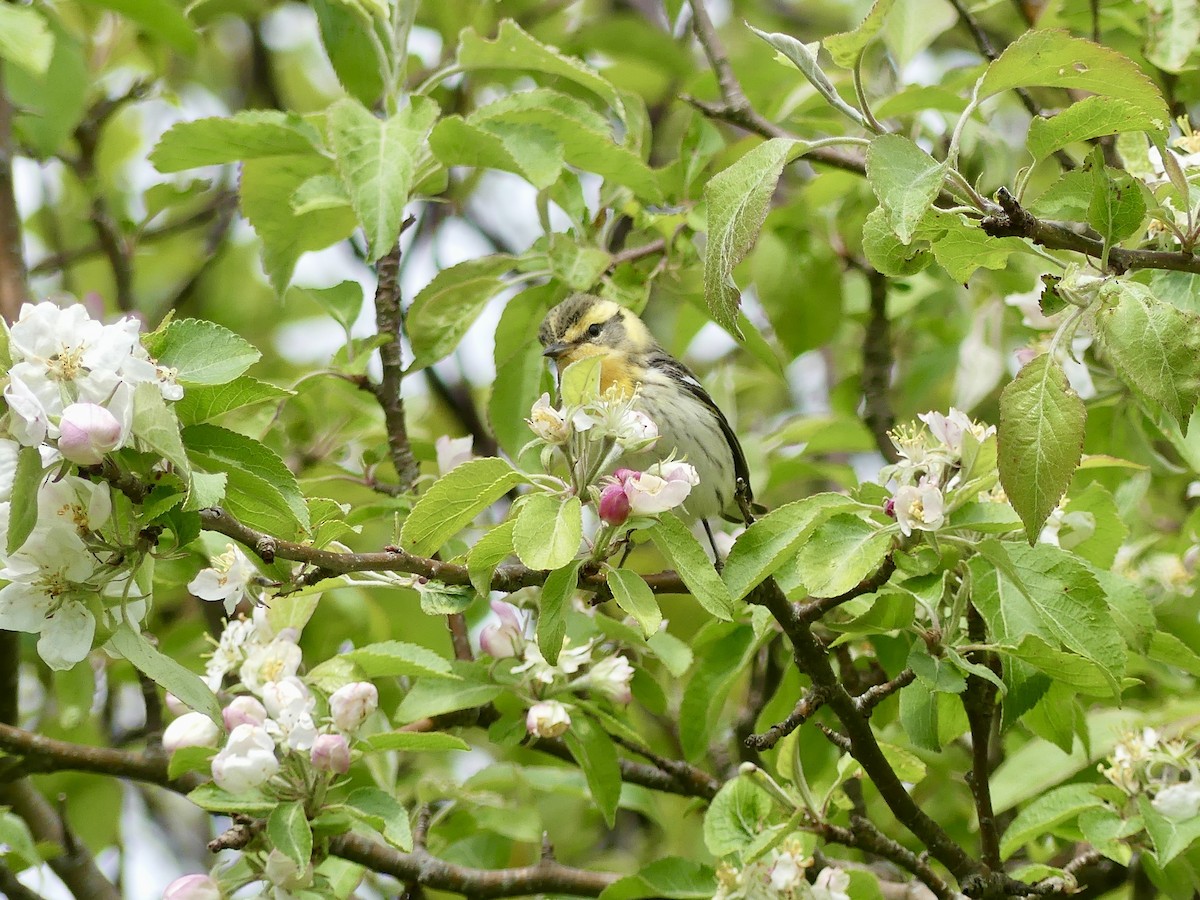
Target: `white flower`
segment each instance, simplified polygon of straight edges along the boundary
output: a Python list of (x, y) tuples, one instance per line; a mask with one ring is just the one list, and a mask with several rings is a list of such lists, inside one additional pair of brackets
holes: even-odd
[(526, 420), (530, 428), (537, 437), (548, 444), (559, 445), (566, 443), (569, 437), (569, 429), (563, 413), (551, 406), (549, 393), (543, 393), (534, 404), (531, 409), (530, 418)]
[(0, 629), (39, 634), (38, 653), (51, 668), (59, 670), (69, 669), (84, 658), (91, 648), (95, 630), (95, 620), (85, 601), (99, 593), (86, 583), (94, 574), (95, 562), (75, 530), (56, 525), (36, 530), (0, 571), (0, 579), (10, 582), (0, 590)]
[(614, 426), (613, 435), (617, 443), (623, 447), (641, 450), (650, 448), (655, 444), (659, 436), (659, 430), (655, 422), (644, 413), (634, 409), (625, 409)]
[(259, 700), (251, 696), (243, 695), (235, 698), (222, 710), (222, 716), (226, 729), (231, 731), (241, 724), (263, 725), (268, 716), (267, 710)]
[[(631, 512), (636, 515), (655, 515), (679, 506), (685, 501), (694, 483), (687, 477), (667, 478), (648, 471), (631, 473), (624, 482), (625, 490), (630, 502)], [(686, 462), (675, 465), (687, 466)], [(694, 475), (695, 470), (688, 466)]]
[(536, 703), (528, 710), (526, 722), (528, 733), (537, 737), (546, 737), (551, 738), (560, 736), (569, 728), (571, 720), (566, 708), (560, 701), (549, 700)]
[(177, 401), (183, 398), (184, 392), (183, 388), (178, 383), (177, 379), (178, 373), (176, 369), (159, 365), (155, 367), (155, 377), (159, 384), (161, 396), (167, 401)]
[(310, 749), (318, 734), (312, 716), (316, 701), (301, 681), (293, 676), (283, 680), (274, 681), (263, 686), (262, 692), (263, 704), (270, 717), (264, 724), (267, 732), (281, 741), (290, 749), (305, 751)]
[(782, 893), (790, 892), (800, 885), (805, 879), (805, 859), (798, 858), (796, 854), (788, 852), (780, 852), (770, 871), (770, 885), (773, 890)]
[(852, 900), (847, 892), (850, 885), (850, 879), (848, 873), (836, 866), (828, 866), (819, 872), (812, 887), (812, 893), (814, 900)]
[(435, 449), (439, 474), (444, 475), (460, 464), (473, 458), (472, 450), (473, 440), (470, 436), (454, 439), (444, 435), (437, 438), (435, 442)]
[(263, 726), (244, 724), (235, 727), (224, 748), (212, 760), (212, 778), (220, 788), (234, 794), (244, 793), (264, 783), (278, 771), (279, 764), (274, 751), (274, 741)]
[(523, 663), (511, 671), (515, 673), (530, 672), (533, 679), (542, 683), (550, 684), (557, 678), (573, 675), (591, 661), (592, 642), (590, 641), (579, 647), (570, 647), (570, 638), (565, 638), (558, 660), (557, 665), (552, 666), (544, 659), (536, 643), (531, 641), (525, 645)]
[(635, 673), (627, 658), (619, 654), (602, 659), (594, 665), (584, 678), (575, 683), (582, 683), (616, 703), (627, 704), (632, 698), (630, 683)]
[(219, 643), (207, 663), (204, 681), (214, 692), (219, 690), (226, 674), (240, 666), (244, 661), (248, 652), (259, 644), (254, 623), (248, 620), (240, 618), (228, 622), (220, 637)]
[(222, 895), (218, 885), (210, 876), (203, 874), (190, 874), (177, 879), (170, 883), (164, 891), (162, 900), (222, 900)]
[(1159, 790), (1152, 802), (1154, 809), (1167, 818), (1177, 822), (1194, 818), (1200, 813), (1200, 784), (1193, 781), (1174, 784)]
[(67, 460), (82, 465), (92, 465), (100, 463), (106, 454), (118, 448), (121, 443), (121, 423), (105, 408), (93, 403), (73, 403), (64, 408), (58, 426), (59, 430), (58, 449)]
[(515, 607), (501, 601), (493, 600), (490, 604), (492, 610), (499, 620), (499, 623), (490, 623), (481, 630), (479, 640), (481, 651), (495, 659), (502, 659), (520, 655), (525, 643), (522, 626)]
[(46, 440), (49, 428), (49, 415), (38, 398), (24, 382), (10, 373), (10, 380), (4, 391), (4, 396), (12, 414), (8, 426), (8, 432), (21, 444), (27, 446), (36, 446)]
[(928, 426), (931, 433), (939, 442), (955, 456), (961, 456), (963, 449), (963, 439), (965, 434), (972, 434), (979, 443), (996, 432), (995, 426), (985, 426), (975, 422), (961, 410), (951, 407), (947, 415), (933, 410), (917, 417)]
[(267, 685), (287, 679), (296, 675), (302, 660), (301, 649), (293, 642), (277, 638), (266, 644), (254, 644), (247, 649), (245, 659), (239, 670), (239, 679), (248, 690), (261, 695)]
[(338, 734), (323, 734), (318, 736), (313, 744), (310, 755), (310, 762), (316, 770), (344, 774), (349, 771), (351, 761), (348, 741), (344, 735)]
[(170, 723), (164, 731), (162, 737), (162, 746), (169, 754), (186, 747), (216, 747), (220, 736), (220, 729), (207, 715), (197, 712), (187, 712)]
[(341, 731), (352, 732), (358, 729), (361, 725), (378, 707), (378, 691), (374, 684), (367, 682), (353, 682), (336, 690), (329, 698), (330, 711), (335, 725)]
[(188, 585), (188, 591), (205, 601), (219, 601), (224, 603), (227, 614), (232, 615), (239, 602), (250, 594), (250, 583), (256, 574), (256, 570), (242, 551), (230, 542), (225, 552), (214, 558), (212, 567), (202, 569)]
[(51, 527), (65, 526), (75, 530), (80, 537), (86, 537), (88, 533), (98, 531), (109, 521), (112, 511), (111, 491), (107, 483), (95, 483), (83, 478), (69, 475), (60, 479), (46, 482), (40, 488), (38, 496), (38, 516), (40, 525)]
[(913, 530), (934, 531), (941, 527), (944, 521), (944, 501), (941, 491), (934, 485), (923, 483), (919, 485), (906, 485), (898, 489), (893, 497), (894, 511), (902, 533), (906, 536), (911, 535)]

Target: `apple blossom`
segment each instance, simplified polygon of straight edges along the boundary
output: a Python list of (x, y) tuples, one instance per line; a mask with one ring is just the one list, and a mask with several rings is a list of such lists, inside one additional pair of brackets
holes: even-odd
[(1170, 785), (1159, 790), (1152, 801), (1153, 808), (1165, 817), (1174, 821), (1182, 821), (1194, 818), (1200, 814), (1200, 784), (1194, 781), (1189, 781)]
[(322, 734), (317, 737), (313, 744), (310, 755), (310, 760), (314, 768), (318, 770), (344, 774), (349, 771), (351, 761), (348, 741), (344, 735), (338, 734)]
[(220, 729), (207, 715), (197, 712), (187, 712), (170, 723), (162, 734), (162, 747), (169, 753), (188, 747), (216, 747), (220, 736)]
[(686, 477), (667, 478), (648, 471), (631, 475), (624, 483), (624, 489), (629, 499), (631, 512), (637, 515), (655, 515), (679, 506), (686, 500), (694, 483), (698, 483), (698, 477), (694, 482)]
[(614, 424), (613, 437), (621, 447), (631, 447), (639, 450), (648, 449), (655, 444), (659, 436), (659, 430), (655, 422), (648, 416), (639, 410), (626, 408)]
[(237, 725), (230, 735), (225, 746), (212, 760), (212, 776), (217, 785), (228, 792), (236, 794), (243, 793), (259, 786), (272, 777), (279, 770), (279, 762), (275, 755), (275, 743), (264, 727), (250, 724)]
[(902, 533), (906, 536), (912, 535), (913, 530), (934, 531), (941, 527), (944, 522), (944, 501), (942, 493), (935, 485), (922, 483), (918, 485), (905, 485), (896, 490), (894, 497), (894, 512)]
[(632, 698), (630, 683), (634, 675), (635, 671), (625, 656), (618, 654), (602, 659), (593, 666), (584, 678), (576, 683), (585, 683), (590, 688), (616, 703), (627, 704)]
[(847, 892), (850, 886), (850, 878), (847, 872), (836, 866), (826, 866), (817, 875), (811, 889), (814, 900), (852, 900)]
[(302, 661), (302, 652), (296, 643), (280, 638), (276, 638), (266, 644), (254, 643), (247, 648), (244, 659), (239, 670), (239, 679), (248, 690), (261, 695), (266, 685), (290, 678), (296, 674)]
[(334, 692), (329, 699), (330, 712), (336, 727), (345, 732), (352, 732), (358, 729), (366, 718), (378, 708), (378, 691), (374, 684), (367, 682), (354, 682), (343, 686)]
[(435, 449), (439, 474), (444, 475), (460, 464), (469, 460), (473, 457), (472, 451), (473, 441), (472, 437), (452, 438), (444, 435), (437, 438), (435, 442)]
[(105, 408), (93, 403), (73, 403), (64, 408), (58, 425), (59, 429), (58, 449), (67, 460), (82, 465), (92, 465), (100, 463), (105, 455), (121, 446), (121, 423)]
[(530, 418), (526, 420), (530, 428), (537, 437), (548, 444), (555, 445), (566, 444), (570, 434), (566, 419), (562, 413), (551, 405), (549, 393), (543, 393), (534, 404), (530, 412)]
[(527, 732), (536, 737), (559, 737), (569, 728), (571, 720), (566, 708), (561, 702), (553, 700), (537, 702), (529, 709), (526, 720)]
[(201, 570), (187, 586), (190, 592), (201, 599), (208, 601), (218, 601), (223, 603), (227, 614), (232, 615), (238, 604), (249, 595), (249, 585), (257, 572), (243, 552), (230, 542), (225, 552), (212, 559), (212, 566)]
[(630, 501), (623, 484), (619, 483), (613, 483), (604, 487), (601, 492), (599, 506), (599, 516), (604, 523), (613, 526), (620, 526), (627, 520), (631, 509)]
[(265, 684), (262, 689), (263, 704), (269, 716), (264, 725), (268, 733), (293, 750), (306, 751), (310, 749), (318, 734), (312, 716), (315, 706), (315, 700), (304, 684), (297, 678), (293, 676)]
[(564, 639), (556, 665), (551, 665), (544, 659), (537, 644), (531, 641), (525, 644), (522, 664), (512, 669), (515, 674), (529, 672), (534, 680), (544, 684), (549, 684), (560, 678), (572, 675), (590, 663), (593, 642), (589, 641), (581, 646), (572, 648), (570, 638)]
[(522, 625), (515, 608), (509, 604), (494, 599), (490, 604), (493, 612), (499, 620), (484, 626), (480, 633), (479, 640), (481, 651), (495, 659), (502, 659), (520, 655), (525, 643)]
[(189, 874), (173, 881), (166, 888), (162, 896), (162, 900), (222, 900), (222, 893), (217, 883), (210, 876), (203, 874)]
[(263, 725), (268, 716), (267, 710), (259, 700), (251, 696), (243, 695), (235, 698), (222, 710), (222, 716), (226, 729), (231, 731), (241, 724)]

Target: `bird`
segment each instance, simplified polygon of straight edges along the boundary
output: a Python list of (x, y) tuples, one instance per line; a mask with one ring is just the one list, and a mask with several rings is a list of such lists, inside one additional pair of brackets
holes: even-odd
[(614, 390), (620, 398), (633, 398), (633, 407), (648, 416), (658, 427), (660, 437), (646, 463), (674, 454), (696, 468), (699, 480), (684, 506), (689, 515), (702, 521), (716, 555), (716, 546), (708, 519), (718, 515), (732, 522), (749, 524), (747, 511), (754, 507), (748, 466), (741, 444), (729, 421), (693, 373), (685, 365), (665, 351), (635, 312), (607, 299), (585, 293), (575, 293), (554, 307), (546, 314), (538, 333), (544, 356), (553, 360), (560, 372), (575, 361), (592, 356), (601, 356), (600, 391)]

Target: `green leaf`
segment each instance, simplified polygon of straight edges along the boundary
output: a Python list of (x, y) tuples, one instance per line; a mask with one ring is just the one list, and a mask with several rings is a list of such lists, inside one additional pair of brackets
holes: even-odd
[(1200, 41), (1200, 12), (1196, 0), (1148, 0), (1148, 14), (1145, 19), (1146, 35), (1145, 56), (1151, 64), (1166, 72), (1179, 74), (1189, 67), (1189, 60)]
[(1146, 830), (1154, 846), (1158, 864), (1164, 867), (1186, 850), (1200, 837), (1200, 815), (1180, 821), (1173, 820), (1156, 811), (1147, 795), (1143, 794), (1137, 798), (1139, 808)]
[(449, 585), (432, 580), (423, 583), (418, 582), (416, 588), (419, 595), (422, 612), (428, 615), (448, 615), (461, 613), (468, 609), (477, 596), (473, 587), (461, 585)]
[(634, 618), (642, 630), (644, 637), (649, 638), (657, 632), (663, 620), (662, 613), (652, 591), (641, 575), (628, 569), (607, 567), (607, 582), (612, 592), (613, 598), (619, 608)]
[(21, 548), (37, 524), (38, 516), (38, 494), (44, 475), (44, 471), (38, 447), (21, 447), (18, 452), (11, 493), (10, 516), (8, 524), (6, 553), (11, 555)]
[(467, 564), (471, 583), (480, 596), (487, 597), (491, 590), (491, 580), (497, 566), (506, 558), (513, 553), (513, 533), (515, 521), (510, 518), (486, 533), (473, 545), (467, 555)]
[(1036, 540), (1044, 523), (1065, 493), (1081, 457), (1086, 413), (1083, 402), (1069, 385), (1061, 365), (1049, 354), (1042, 354), (1024, 366), (1012, 382), (1001, 392), (998, 437), (998, 463), (1000, 479), (1011, 504), (1021, 518), (1030, 544)]
[(563, 145), (559, 142), (554, 131), (532, 123), (521, 126), (504, 127), (496, 123), (491, 124), (469, 121), (459, 116), (446, 116), (439, 121), (430, 134), (430, 148), (444, 166), (467, 166), (512, 172), (524, 178), (539, 189), (549, 188), (559, 180), (565, 160)]
[(312, 299), (330, 314), (332, 318), (348, 332), (358, 318), (363, 306), (364, 298), (363, 286), (359, 282), (348, 280), (327, 288), (300, 288), (300, 293)]
[(413, 187), (414, 169), (413, 159), (438, 115), (437, 105), (426, 98), (412, 96), (410, 105), (387, 120), (378, 119), (358, 101), (347, 98), (334, 102), (326, 113), (329, 142), (336, 156), (338, 168), (349, 194), (352, 206), (369, 242), (368, 262), (375, 262), (394, 247), (399, 235), (405, 206)]
[(211, 783), (207, 783), (199, 786), (187, 794), (187, 799), (204, 811), (229, 814), (239, 813), (250, 816), (267, 817), (276, 807), (279, 801), (273, 797), (269, 798), (256, 789), (252, 791), (236, 795), (231, 794)]
[(600, 97), (624, 120), (625, 114), (624, 105), (616, 88), (594, 70), (576, 59), (564, 55), (554, 47), (541, 43), (524, 31), (512, 19), (501, 20), (496, 38), (490, 41), (467, 28), (460, 33), (456, 64), (465, 71), (496, 69), (534, 71), (568, 80)]
[(977, 96), (981, 100), (1006, 90), (1022, 87), (1052, 87), (1084, 90), (1107, 97), (1126, 100), (1149, 112), (1164, 125), (1169, 121), (1166, 105), (1159, 90), (1134, 62), (1117, 52), (1061, 30), (1041, 29), (1028, 31), (1007, 47), (989, 67), (978, 87)]
[(850, 499), (838, 494), (822, 493), (776, 508), (757, 520), (737, 538), (721, 572), (721, 576), (735, 601), (743, 599), (750, 591), (778, 569), (812, 533), (815, 528), (838, 511), (852, 506)]
[(530, 568), (544, 570), (559, 569), (573, 560), (579, 551), (582, 538), (582, 506), (578, 497), (561, 498), (544, 493), (530, 495), (522, 506), (516, 520), (513, 532), (513, 548), (522, 562)]
[(1148, 657), (1153, 660), (1175, 666), (1195, 676), (1200, 676), (1200, 656), (1177, 636), (1166, 631), (1156, 631), (1152, 636), (1148, 652)]
[(598, 247), (582, 245), (569, 235), (561, 234), (552, 234), (550, 238), (549, 262), (555, 278), (574, 290), (586, 291), (592, 288), (608, 268), (612, 260), (611, 255)]
[(180, 477), (186, 481), (189, 477), (191, 467), (181, 435), (180, 424), (174, 411), (167, 406), (156, 383), (144, 382), (134, 387), (134, 401), (133, 430), (139, 448), (159, 454), (174, 466)]
[(495, 700), (504, 691), (500, 686), (489, 684), (467, 684), (462, 681), (443, 678), (421, 678), (404, 698), (396, 712), (396, 719), (401, 722), (411, 722), (421, 719), (485, 705)]
[(1083, 657), (1052, 647), (1043, 639), (1034, 635), (1025, 635), (1016, 648), (1005, 648), (1000, 652), (1022, 661), (1071, 689), (1074, 693), (1090, 696), (1103, 697), (1115, 694), (1110, 677), (1099, 664)]
[(895, 134), (881, 134), (872, 141), (867, 153), (866, 165), (867, 177), (883, 209), (886, 223), (904, 245), (910, 244), (919, 225), (940, 192), (948, 165), (934, 159), (909, 139)]
[(158, 38), (180, 53), (190, 56), (195, 53), (198, 44), (197, 31), (177, 4), (168, 0), (89, 0), (95, 5), (115, 11), (140, 26), (145, 32)]
[(900, 241), (889, 224), (883, 207), (879, 206), (869, 213), (863, 225), (863, 250), (872, 266), (882, 274), (892, 277), (903, 277), (915, 274), (925, 268), (932, 259), (929, 240), (918, 239), (907, 245)]
[(978, 268), (1004, 269), (1012, 253), (1026, 251), (1026, 246), (1021, 239), (1011, 237), (995, 238), (988, 235), (978, 226), (957, 215), (943, 215), (938, 217), (939, 224), (948, 226), (943, 234), (933, 241), (932, 248), (935, 259), (956, 283), (965, 283)]
[(734, 268), (745, 256), (753, 245), (770, 208), (771, 200), (785, 165), (803, 151), (804, 143), (790, 139), (776, 138), (767, 141), (751, 150), (735, 163), (709, 180), (704, 190), (708, 231), (704, 265), (705, 298), (714, 320), (733, 335), (741, 337), (736, 315), (740, 302), (740, 295), (732, 274)]
[(709, 613), (719, 619), (731, 621), (734, 609), (734, 602), (727, 587), (715, 570), (701, 545), (679, 518), (667, 513), (649, 530), (649, 534), (659, 551), (673, 566), (697, 601)]
[(295, 392), (257, 379), (251, 376), (242, 375), (225, 384), (189, 386), (182, 398), (170, 407), (183, 425), (191, 425), (209, 421), (231, 411), (260, 403), (277, 401), (294, 396)]
[(845, 68), (853, 68), (862, 52), (881, 30), (895, 0), (875, 0), (865, 18), (854, 30), (831, 35), (825, 38), (822, 42), (836, 64)]
[(379, 832), (392, 845), (404, 852), (411, 852), (413, 843), (408, 813), (398, 800), (384, 791), (374, 787), (364, 787), (354, 790), (344, 803), (354, 815)]
[(226, 384), (244, 373), (247, 369), (261, 358), (261, 353), (242, 337), (216, 323), (193, 319), (174, 319), (164, 329), (146, 338), (147, 350), (161, 365), (175, 369), (178, 381), (183, 384), (214, 385)]
[(1160, 130), (1162, 122), (1154, 117), (1150, 110), (1128, 101), (1099, 96), (1090, 96), (1073, 103), (1051, 118), (1036, 116), (1031, 121), (1026, 145), (1035, 160), (1042, 160), (1063, 147), (1111, 134), (1140, 131), (1150, 132)]
[(679, 715), (680, 743), (688, 760), (696, 760), (708, 751), (709, 740), (721, 721), (721, 711), (734, 681), (740, 673), (753, 644), (753, 630), (745, 626), (737, 626), (703, 649), (700, 660), (684, 692)]
[(274, 451), (255, 439), (210, 423), (187, 426), (181, 434), (193, 463), (197, 468), (210, 473), (225, 473), (228, 478), (224, 501), (230, 512), (247, 524), (281, 535), (295, 533), (297, 526), (306, 531), (309, 526), (308, 508), (293, 474)]
[(614, 827), (615, 817), (621, 794), (621, 777), (616, 749), (609, 735), (588, 717), (577, 711), (572, 718), (571, 726), (563, 736), (564, 742), (584, 773), (593, 801), (599, 809), (610, 829)]
[(50, 65), (54, 48), (54, 36), (50, 31), (42, 14), (34, 8), (5, 3), (0, 6), (0, 58), (24, 69), (34, 75), (43, 75)]
[(407, 314), (406, 325), (414, 356), (412, 368), (423, 368), (441, 359), (454, 350), (491, 299), (503, 291), (505, 286), (502, 276), (514, 266), (515, 257), (500, 254), (467, 261), (440, 271), (428, 285), (419, 292)]
[(27, 824), (23, 819), (8, 809), (0, 810), (0, 843), (6, 846), (6, 854), (11, 854), (17, 857), (23, 865), (13, 867), (15, 872), (27, 867), (40, 866), (43, 860), (37, 849)]
[(410, 676), (408, 677), (437, 676), (444, 678), (454, 678), (449, 662), (433, 651), (420, 645), (393, 640), (370, 644), (341, 654), (338, 658), (348, 661), (358, 666), (366, 678)]
[(305, 252), (323, 249), (348, 237), (357, 225), (355, 215), (346, 207), (318, 209), (297, 214), (284, 199), (292, 196), (300, 186), (314, 176), (332, 174), (330, 160), (310, 152), (310, 154), (247, 159), (243, 164), (240, 185), (241, 210), (262, 241), (264, 268), (275, 291), (282, 296), (289, 284), (297, 261)]
[(1097, 316), (1098, 332), (1104, 352), (1123, 380), (1140, 393), (1163, 406), (1167, 413), (1185, 428), (1200, 399), (1200, 315), (1158, 300), (1144, 284), (1114, 279), (1101, 287), (1100, 295), (1104, 303)]
[(338, 80), (347, 92), (368, 107), (373, 107), (383, 91), (383, 78), (380, 73), (378, 61), (372, 53), (364, 53), (362, 48), (369, 46), (371, 23), (364, 20), (360, 7), (337, 0), (313, 0), (312, 5), (316, 15), (323, 46)]
[(506, 460), (493, 457), (470, 460), (456, 467), (433, 484), (419, 499), (405, 521), (401, 531), (401, 543), (409, 551), (419, 556), (429, 556), (440, 548), (448, 539), (470, 523), (475, 516), (525, 479)]
[(861, 126), (866, 127), (868, 123), (860, 110), (844, 101), (834, 85), (819, 64), (818, 57), (820, 45), (817, 41), (806, 44), (789, 35), (780, 33), (767, 33), (750, 26), (751, 31), (768, 43), (803, 74), (828, 104), (850, 118)]
[(742, 775), (725, 783), (713, 799), (704, 817), (704, 842), (709, 852), (715, 857), (719, 858), (738, 853), (755, 842), (763, 828), (767, 825), (776, 806), (770, 795), (749, 776)]
[(1052, 831), (1060, 825), (1071, 821), (1085, 810), (1104, 806), (1103, 802), (1094, 792), (1093, 785), (1071, 784), (1053, 790), (1041, 796), (1021, 810), (1005, 831), (1000, 846), (1001, 858), (1006, 859), (1019, 849), (1042, 835)]
[(559, 389), (564, 406), (573, 407), (586, 404), (598, 399), (602, 365), (602, 358), (596, 354), (577, 360), (566, 367), (562, 372), (559, 379)]
[(282, 853), (295, 864), (300, 871), (304, 871), (310, 863), (313, 849), (313, 837), (311, 827), (306, 816), (303, 803), (299, 801), (292, 801), (279, 804), (269, 815), (266, 825), (266, 837), (272, 848)]
[(664, 629), (661, 629), (647, 639), (647, 644), (673, 677), (680, 678), (692, 666), (694, 655), (690, 646)]
[(852, 515), (843, 514), (834, 516), (818, 526), (801, 547), (795, 559), (795, 573), (809, 594), (815, 597), (835, 597), (847, 592), (877, 570), (891, 549), (892, 538), (877, 526)]
[[(16, 65), (8, 66), (5, 75), (5, 89), (14, 110), (13, 129), (14, 137), (39, 157), (47, 157), (66, 150), (66, 145), (85, 114), (89, 102), (88, 89), (91, 80), (90, 57), (91, 41), (87, 42), (89, 53), (87, 60), (80, 36), (54, 18), (47, 23), (53, 35), (53, 49), (47, 68), (42, 72), (34, 72)], [(22, 8), (8, 2), (5, 6), (9, 10)], [(32, 7), (28, 12), (37, 14)]]
[(1141, 182), (1126, 173), (1105, 166), (1098, 162), (1103, 158), (1099, 152), (1094, 156), (1098, 163), (1092, 168), (1093, 190), (1086, 220), (1099, 232), (1107, 246), (1117, 243), (1139, 232), (1146, 214), (1146, 206)]
[(674, 900), (710, 900), (716, 889), (715, 875), (711, 868), (700, 863), (679, 857), (666, 857), (654, 861), (643, 868), (635, 875), (624, 877), (613, 883), (601, 893), (600, 900), (641, 900), (645, 898), (670, 898)]
[(566, 632), (565, 617), (570, 599), (577, 587), (579, 570), (583, 561), (575, 560), (565, 567), (551, 572), (542, 587), (536, 633), (538, 647), (544, 659), (551, 665), (556, 665)]
[(457, 736), (441, 732), (409, 732), (397, 731), (372, 735), (361, 741), (361, 747), (367, 752), (390, 751), (421, 752), (439, 752), (451, 750), (470, 750), (469, 744)]
[(319, 133), (298, 115), (274, 110), (242, 110), (231, 116), (206, 118), (177, 123), (165, 132), (149, 155), (150, 160), (160, 172), (169, 173), (204, 166), (271, 157), (312, 155), (319, 146)]
[(216, 697), (200, 677), (154, 647), (138, 630), (134, 630), (128, 623), (121, 623), (113, 633), (108, 643), (110, 649), (126, 659), (136, 668), (187, 706), (210, 717), (218, 725), (222, 724), (221, 707)]
[(917, 681), (901, 689), (899, 700), (899, 715), (901, 724), (907, 736), (915, 747), (933, 752), (939, 752), (942, 745), (939, 735), (937, 695), (921, 681)]

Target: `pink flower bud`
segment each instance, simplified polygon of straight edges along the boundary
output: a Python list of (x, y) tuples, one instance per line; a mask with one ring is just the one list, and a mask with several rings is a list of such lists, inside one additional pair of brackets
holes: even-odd
[(267, 718), (267, 711), (263, 705), (258, 699), (251, 696), (239, 696), (232, 701), (222, 711), (222, 716), (227, 730), (231, 731), (239, 725), (243, 724), (262, 725)]
[(169, 884), (163, 894), (163, 900), (221, 900), (222, 896), (219, 886), (210, 876), (203, 874), (190, 874), (177, 879)]
[(322, 734), (317, 737), (311, 749), (310, 757), (313, 767), (319, 771), (334, 772), (338, 774), (344, 774), (348, 772), (351, 763), (349, 745), (344, 735), (338, 734)]
[(483, 652), (497, 660), (521, 655), (525, 642), (522, 625), (515, 608), (509, 604), (493, 600), (490, 605), (499, 622), (486, 625), (480, 632), (480, 647)]
[(611, 526), (620, 526), (626, 521), (630, 513), (631, 505), (624, 486), (620, 483), (613, 483), (605, 487), (601, 493), (599, 508), (599, 514), (602, 521)]
[(60, 436), (58, 442), (58, 447), (63, 456), (71, 462), (84, 465), (93, 465), (101, 462), (105, 455), (118, 447), (121, 439), (121, 424), (112, 413), (102, 406), (90, 403), (74, 403), (64, 408), (59, 424)]
[(162, 746), (169, 754), (186, 747), (216, 747), (220, 734), (218, 727), (208, 716), (198, 712), (187, 712), (169, 724), (162, 735)]
[(633, 478), (641, 474), (640, 472), (627, 468), (618, 468), (613, 474), (613, 478), (615, 478), (618, 483), (623, 485), (631, 478)]
[(353, 682), (340, 688), (329, 697), (330, 712), (337, 728), (347, 732), (354, 732), (378, 707), (378, 691), (371, 682)]

